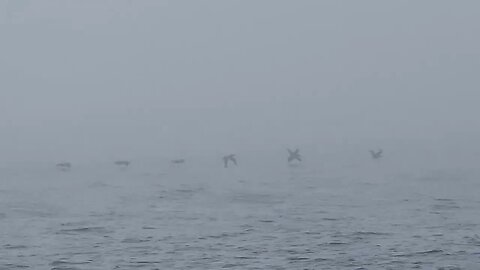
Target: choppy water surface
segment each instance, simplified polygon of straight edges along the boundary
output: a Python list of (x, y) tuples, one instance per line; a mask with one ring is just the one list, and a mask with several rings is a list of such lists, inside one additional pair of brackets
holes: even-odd
[(277, 269), (478, 269), (480, 265), (480, 182), (475, 173), (455, 170), (433, 171), (411, 174), (375, 169), (322, 170), (299, 166), (259, 171), (242, 168), (202, 170), (184, 165), (157, 170), (132, 167), (128, 170), (75, 168), (70, 172), (59, 172), (49, 169), (25, 171), (3, 171), (0, 186), (0, 269)]

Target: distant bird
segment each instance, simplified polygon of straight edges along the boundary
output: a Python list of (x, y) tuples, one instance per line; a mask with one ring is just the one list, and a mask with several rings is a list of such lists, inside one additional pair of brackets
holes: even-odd
[(299, 151), (300, 151), (299, 149), (295, 149), (295, 151), (290, 150), (292, 149), (287, 149), (289, 154), (288, 159), (288, 161), (289, 163), (295, 160), (296, 160), (300, 162), (302, 161), (302, 158)]
[(118, 160), (120, 161), (115, 161), (114, 164), (118, 166), (124, 167), (128, 167), (131, 163), (130, 161), (122, 160)]
[(376, 159), (375, 160), (382, 158), (383, 152), (383, 150), (381, 149), (377, 151), (370, 150), (370, 152), (372, 159)]
[(63, 171), (67, 171), (71, 169), (72, 165), (70, 162), (62, 162), (64, 163), (60, 163), (56, 164), (56, 166), (59, 170)]
[(224, 163), (224, 167), (227, 168), (230, 160), (231, 161), (237, 166), (237, 161), (235, 155), (236, 154), (229, 154), (231, 155), (224, 156), (223, 159)]
[(183, 164), (187, 161), (184, 159), (174, 159), (176, 160), (172, 160), (171, 163), (174, 164)]

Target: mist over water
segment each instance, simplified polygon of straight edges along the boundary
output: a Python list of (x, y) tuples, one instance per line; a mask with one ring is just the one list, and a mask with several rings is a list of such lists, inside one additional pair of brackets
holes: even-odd
[[(480, 156), (479, 83), (477, 73), (480, 67), (478, 24), (480, 4), (474, 1), (293, 1), (276, 0), (254, 1), (130, 1), (0, 0), (0, 251), (0, 269), (30, 268), (40, 269), (280, 269), (476, 269), (478, 261), (478, 160)], [(300, 149), (302, 161), (295, 165), (287, 164), (288, 149)], [(235, 154), (239, 164), (223, 168), (222, 156)], [(373, 161), (368, 151), (383, 149), (383, 157)], [(131, 161), (131, 165), (115, 165), (114, 161)], [(71, 163), (71, 168), (55, 166), (59, 163)], [(171, 163), (185, 158), (185, 163)]]

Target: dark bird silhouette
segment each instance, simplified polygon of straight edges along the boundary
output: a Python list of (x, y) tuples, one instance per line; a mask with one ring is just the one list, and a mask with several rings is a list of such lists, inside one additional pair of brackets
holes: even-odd
[(176, 160), (172, 160), (171, 163), (176, 164), (183, 164), (187, 161), (184, 159), (174, 159)]
[(300, 163), (302, 160), (302, 158), (300, 154), (299, 149), (295, 149), (295, 151), (290, 150), (292, 149), (287, 149), (289, 154), (288, 159), (288, 161), (289, 163), (295, 160), (299, 161)]
[(129, 161), (123, 160), (119, 160), (121, 161), (115, 161), (114, 164), (118, 166), (127, 167), (132, 163)]
[(56, 166), (59, 170), (63, 171), (67, 171), (71, 169), (72, 165), (70, 162), (62, 162), (64, 163), (60, 163), (56, 164)]
[(237, 161), (235, 155), (236, 154), (231, 154), (223, 157), (224, 165), (225, 168), (228, 168), (228, 165), (230, 161), (234, 163), (237, 167)]
[(370, 152), (372, 159), (376, 159), (375, 160), (382, 158), (383, 152), (383, 150), (381, 149), (377, 151), (370, 150)]

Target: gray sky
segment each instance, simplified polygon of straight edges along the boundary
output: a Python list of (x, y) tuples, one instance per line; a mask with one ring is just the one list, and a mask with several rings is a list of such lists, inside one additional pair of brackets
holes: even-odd
[(55, 160), (63, 159), (110, 158), (173, 153), (181, 155), (206, 150), (214, 155), (240, 149), (269, 148), (345, 141), (403, 139), (475, 142), (480, 134), (479, 84), (480, 56), (480, 1), (414, 0), (397, 1), (237, 0), (182, 1), (126, 0), (55, 0), (0, 0), (0, 116), (2, 160), (43, 158)]

